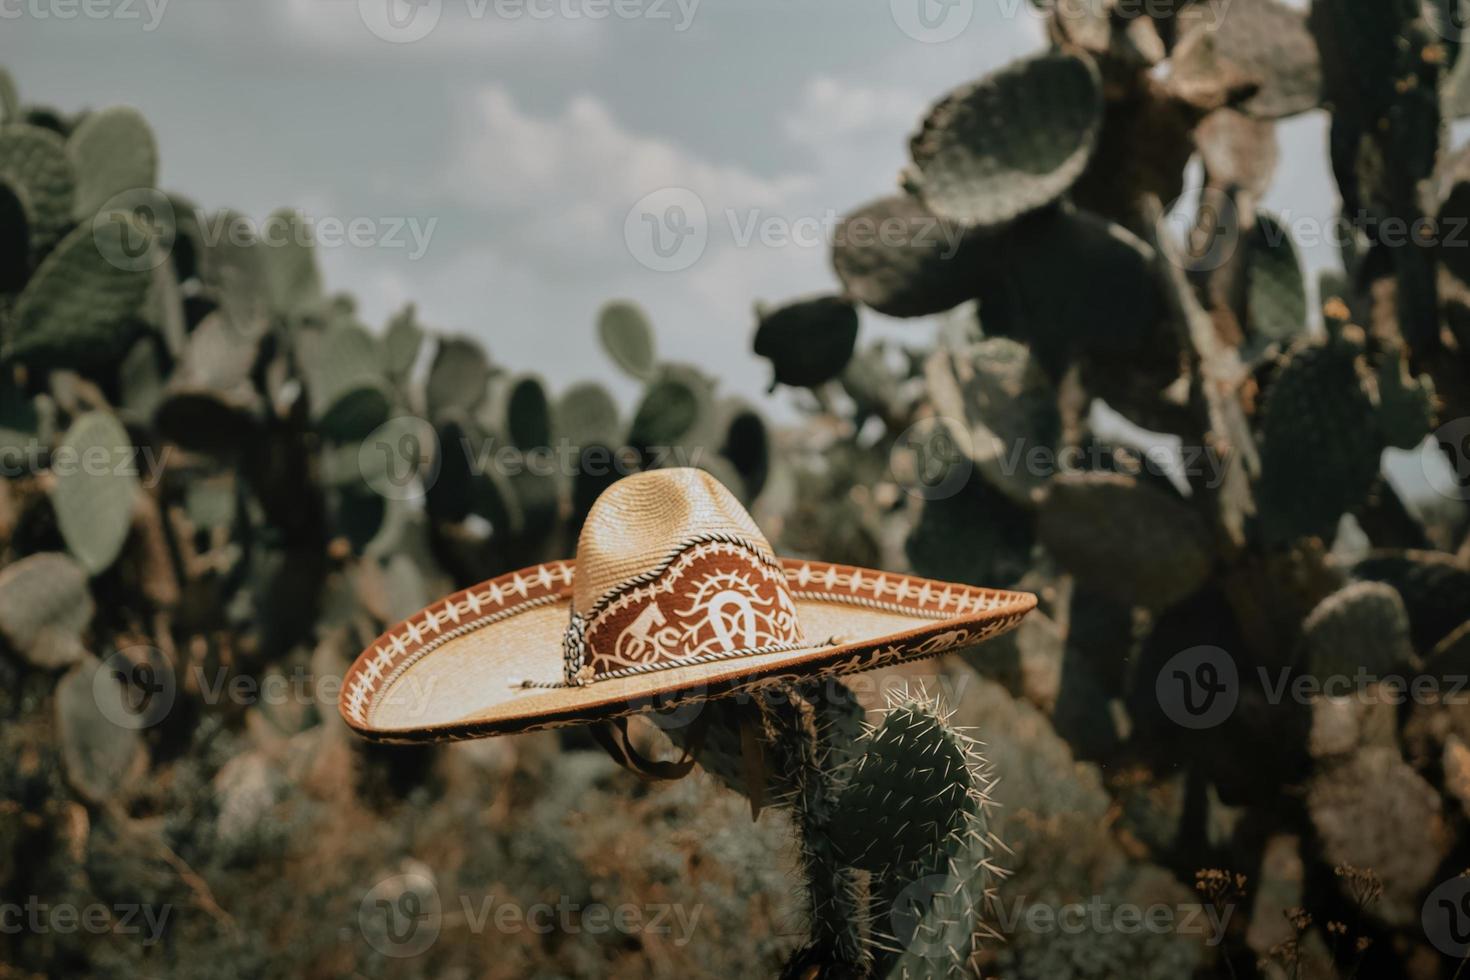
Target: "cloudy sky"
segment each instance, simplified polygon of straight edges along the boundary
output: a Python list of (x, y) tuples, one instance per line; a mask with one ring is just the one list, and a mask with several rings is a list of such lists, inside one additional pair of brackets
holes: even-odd
[[(663, 356), (713, 368), (730, 389), (755, 396), (765, 388), (768, 370), (748, 352), (755, 301), (777, 302), (834, 287), (822, 234), (843, 211), (893, 189), (909, 132), (933, 98), (1043, 44), (1041, 22), (1022, 0), (717, 0), (89, 0), (90, 17), (70, 0), (0, 0), (0, 62), (11, 68), (25, 99), (69, 110), (123, 103), (140, 107), (159, 134), (163, 184), (210, 208), (232, 206), (258, 219), (287, 204), (327, 227), (367, 218), (374, 241), (322, 249), (330, 287), (354, 293), (372, 326), (409, 300), (432, 327), (476, 335), (507, 366), (541, 371), (558, 387), (578, 378), (605, 377), (625, 399), (632, 393), (600, 355), (592, 333), (596, 310), (609, 297), (633, 298), (652, 314)], [(1269, 204), (1303, 219), (1326, 219), (1337, 203), (1325, 166), (1325, 121), (1307, 116), (1283, 128), (1284, 171)], [(923, 335), (932, 326), (865, 320), (866, 335)], [(1333, 261), (1325, 246), (1307, 256), (1314, 267)]]

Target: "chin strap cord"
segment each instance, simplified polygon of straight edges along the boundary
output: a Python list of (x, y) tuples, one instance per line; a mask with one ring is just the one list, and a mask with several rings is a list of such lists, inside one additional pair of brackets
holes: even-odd
[(645, 780), (656, 781), (676, 780), (688, 774), (695, 764), (695, 756), (701, 751), (709, 724), (709, 713), (701, 711), (699, 715), (690, 725), (690, 737), (683, 756), (677, 761), (650, 760), (634, 747), (629, 736), (627, 718), (621, 718), (594, 723), (589, 727), (595, 739), (619, 765)]

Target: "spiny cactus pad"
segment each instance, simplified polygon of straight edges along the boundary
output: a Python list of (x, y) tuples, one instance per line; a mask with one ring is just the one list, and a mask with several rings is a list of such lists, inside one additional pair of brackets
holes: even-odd
[(983, 803), (988, 780), (974, 741), (948, 727), (931, 705), (919, 700), (897, 699), (879, 724), (859, 745), (860, 753), (836, 805), (843, 818), (831, 827), (832, 842), (846, 863), (876, 873), (903, 876), (931, 866), (937, 853), (951, 850)]
[(1363, 501), (1378, 474), (1382, 437), (1377, 430), (1373, 405), (1359, 383), (1352, 351), (1340, 345), (1304, 345), (1296, 348), (1267, 391), (1262, 411), (1261, 436), (1261, 476), (1258, 491), (1262, 528), (1268, 540), (1281, 542), (1297, 537), (1315, 536), (1330, 540), (1343, 513)]
[(133, 336), (130, 321), (144, 302), (150, 285), (147, 273), (112, 260), (124, 255), (134, 254), (149, 232), (131, 219), (77, 227), (40, 264), (16, 302), (3, 338), (6, 355), (36, 365), (97, 364), (122, 355)]
[(1201, 588), (1212, 570), (1214, 548), (1207, 525), (1184, 501), (1158, 487), (1126, 475), (1105, 472), (1067, 473), (1054, 479), (1039, 514), (1038, 530), (1042, 542), (1064, 568), (1074, 574), (1080, 584), (1131, 605), (1162, 610)]
[(0, 175), (24, 191), (32, 218), (31, 229), (32, 260), (37, 261), (61, 237), (72, 222), (72, 204), (75, 192), (75, 177), (62, 138), (52, 131), (23, 123), (0, 125)]
[(773, 387), (778, 384), (800, 387), (816, 387), (838, 376), (852, 356), (858, 329), (858, 313), (852, 303), (840, 297), (828, 296), (794, 303), (761, 315), (754, 339), (754, 353), (771, 361), (774, 371)]
[(924, 203), (934, 214), (966, 227), (999, 225), (1058, 199), (1082, 173), (1094, 147), (1102, 121), (1101, 84), (1097, 69), (1087, 57), (1054, 51), (1017, 61), (980, 81), (951, 93), (933, 107), (910, 145), (914, 166), (910, 177)]
[(938, 219), (914, 195), (900, 194), (876, 200), (847, 215), (837, 229), (832, 254), (832, 265), (850, 297), (884, 315), (904, 318), (932, 315), (955, 307), (974, 296), (974, 266), (985, 259), (983, 246), (953, 223)]
[(77, 127), (67, 142), (67, 153), (76, 176), (76, 187), (72, 205), (73, 217), (79, 222), (89, 221), (109, 200), (124, 192), (151, 189), (157, 182), (158, 152), (151, 128), (136, 110), (126, 107), (114, 107), (89, 114)]
[(115, 561), (128, 535), (135, 495), (139, 492), (134, 445), (126, 430), (106, 411), (93, 411), (76, 418), (53, 454), (54, 480), (51, 497), (61, 535), (73, 556), (92, 574), (101, 573)]
[(598, 324), (599, 340), (607, 353), (622, 370), (636, 379), (647, 380), (651, 378), (657, 363), (653, 332), (646, 315), (636, 304), (626, 301), (616, 301), (606, 304), (599, 313)]
[(95, 606), (88, 590), (86, 571), (69, 556), (56, 552), (44, 552), (25, 557), (0, 570), (0, 635), (10, 647), (35, 666), (47, 669), (67, 666), (85, 655), (80, 636), (92, 618)]

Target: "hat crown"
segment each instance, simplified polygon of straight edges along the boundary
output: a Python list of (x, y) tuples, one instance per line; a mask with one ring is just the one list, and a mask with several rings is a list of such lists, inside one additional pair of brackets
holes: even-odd
[(635, 473), (613, 483), (595, 501), (580, 532), (576, 555), (577, 567), (573, 595), (573, 610), (586, 615), (599, 600), (623, 587), (628, 582), (665, 562), (673, 553), (699, 537), (727, 536), (744, 539), (761, 552), (774, 559), (773, 549), (746, 510), (725, 486), (708, 472), (693, 468), (670, 468)]
[(760, 650), (796, 647), (803, 639), (783, 567), (753, 520), (728, 489), (707, 472), (686, 467), (633, 474), (609, 486), (592, 506), (579, 537), (571, 614), (564, 650), (567, 683), (585, 683), (610, 676)]

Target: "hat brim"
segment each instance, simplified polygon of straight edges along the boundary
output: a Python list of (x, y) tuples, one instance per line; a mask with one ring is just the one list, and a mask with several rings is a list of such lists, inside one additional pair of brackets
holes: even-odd
[(387, 742), (453, 741), (578, 724), (721, 697), (789, 681), (853, 673), (969, 647), (1011, 630), (1037, 603), (1030, 593), (989, 589), (802, 559), (781, 559), (809, 647), (662, 669), (578, 686), (527, 686), (526, 682), (554, 684), (562, 679), (561, 641), (569, 619), (574, 569), (572, 562), (552, 562), (517, 571), (444, 598), (384, 633), (358, 657), (344, 678), (338, 709), (351, 728), (371, 740)]

